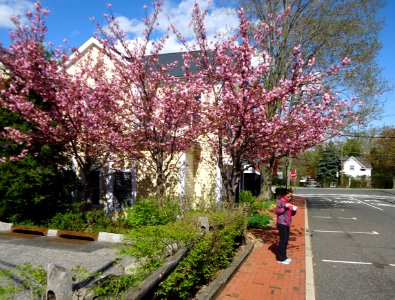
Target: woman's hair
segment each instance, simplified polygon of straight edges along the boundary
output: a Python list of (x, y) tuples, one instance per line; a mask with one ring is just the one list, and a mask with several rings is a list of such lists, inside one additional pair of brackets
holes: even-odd
[(286, 194), (291, 193), (293, 193), (293, 190), (291, 189), (287, 189), (286, 192)]

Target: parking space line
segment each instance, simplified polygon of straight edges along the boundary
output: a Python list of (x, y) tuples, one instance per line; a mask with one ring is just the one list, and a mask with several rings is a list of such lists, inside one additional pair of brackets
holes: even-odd
[(332, 231), (318, 230), (313, 230), (313, 232), (329, 233), (344, 233), (344, 231)]
[(379, 233), (375, 231), (367, 232), (351, 232), (337, 231), (321, 230), (313, 230), (313, 232), (330, 233), (341, 233), (358, 234), (365, 234), (378, 235)]
[[(355, 217), (335, 217), (339, 219), (350, 220), (357, 220), (357, 218)], [(313, 216), (311, 217), (316, 218), (329, 219), (334, 217), (328, 216)]]
[(371, 207), (379, 210), (383, 210), (382, 208), (376, 207), (370, 204), (360, 200), (356, 199), (352, 197), (350, 197), (350, 198), (355, 200), (362, 204), (364, 204)]
[(330, 260), (321, 260), (324, 262), (340, 263), (349, 264), (356, 264), (367, 265), (371, 265), (374, 263), (364, 262), (360, 262), (350, 261), (346, 261)]

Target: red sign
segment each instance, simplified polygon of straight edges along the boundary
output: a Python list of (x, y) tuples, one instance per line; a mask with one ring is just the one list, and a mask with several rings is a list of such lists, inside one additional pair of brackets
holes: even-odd
[(292, 171), (290, 172), (290, 176), (292, 179), (296, 179), (297, 177), (297, 172), (296, 171)]

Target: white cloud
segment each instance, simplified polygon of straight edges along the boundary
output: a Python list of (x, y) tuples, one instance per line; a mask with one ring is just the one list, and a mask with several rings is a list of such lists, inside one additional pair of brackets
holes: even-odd
[(23, 0), (0, 0), (0, 27), (10, 28), (14, 26), (10, 19), (13, 16), (20, 16), (22, 21), (24, 20), (24, 14), (29, 10), (33, 10), (34, 6), (32, 2), (31, 1)]
[[(163, 12), (159, 15), (158, 20), (159, 24), (156, 29), (156, 33), (160, 36), (166, 33), (171, 22), (177, 30), (185, 37), (187, 41), (191, 41), (194, 35), (193, 31), (190, 27), (191, 18), (194, 7), (195, 0), (181, 0), (178, 4), (174, 3), (174, 1), (166, 1), (162, 8)], [(229, 7), (217, 7), (213, 4), (209, 5), (209, 1), (205, 0), (201, 0), (199, 3), (201, 10), (208, 8), (209, 12), (205, 19), (205, 23), (208, 39), (212, 39), (215, 34), (219, 32), (225, 34), (238, 26), (238, 18), (233, 9)], [(117, 19), (122, 30), (129, 34), (134, 38), (137, 39), (141, 37), (144, 26), (141, 20), (133, 19), (129, 19), (124, 16), (119, 16)], [(166, 42), (161, 53), (177, 52), (184, 49), (176, 37), (170, 32), (169, 38)]]

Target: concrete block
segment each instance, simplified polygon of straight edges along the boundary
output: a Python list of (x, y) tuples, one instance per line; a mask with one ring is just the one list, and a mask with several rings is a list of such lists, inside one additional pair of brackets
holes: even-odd
[(103, 232), (99, 232), (98, 239), (98, 241), (104, 242), (117, 243), (122, 243), (123, 236), (122, 234), (118, 234)]
[(48, 236), (53, 237), (57, 237), (57, 231), (59, 230), (49, 229), (47, 235)]
[(14, 225), (11, 223), (1, 222), (0, 220), (0, 231), (11, 231), (11, 227)]
[(72, 279), (71, 272), (69, 272), (64, 268), (51, 263), (48, 265), (47, 280), (47, 286), (46, 295), (48, 300), (54, 299), (59, 300), (68, 300), (72, 299)]
[(209, 232), (210, 227), (209, 225), (209, 221), (207, 217), (199, 217), (198, 220), (202, 229), (204, 228), (205, 230), (205, 232)]

